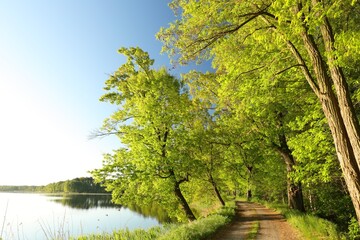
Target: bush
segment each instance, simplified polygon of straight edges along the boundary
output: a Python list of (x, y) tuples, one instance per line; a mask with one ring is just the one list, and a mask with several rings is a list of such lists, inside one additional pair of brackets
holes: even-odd
[(352, 217), (350, 221), (348, 231), (348, 235), (350, 240), (359, 240), (360, 238), (360, 229), (358, 221), (353, 217)]

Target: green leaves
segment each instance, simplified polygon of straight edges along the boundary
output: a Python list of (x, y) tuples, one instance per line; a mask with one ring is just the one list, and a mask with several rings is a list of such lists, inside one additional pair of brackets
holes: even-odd
[[(181, 16), (166, 29), (161, 29), (157, 36), (164, 44), (163, 51), (168, 52), (174, 61), (184, 64), (190, 61), (211, 60), (216, 72), (204, 74), (193, 71), (183, 76), (183, 80), (188, 86), (191, 95), (198, 108), (212, 108), (212, 119), (216, 128), (225, 133), (223, 137), (217, 137), (217, 142), (226, 142), (230, 144), (241, 144), (243, 150), (263, 149), (260, 155), (271, 152), (283, 150), (282, 143), (287, 143), (290, 147), (287, 152), (294, 155), (295, 172), (291, 174), (292, 179), (303, 181), (309, 186), (315, 182), (333, 182), (340, 174), (331, 135), (323, 113), (325, 105), (320, 108), (320, 103), (324, 103), (323, 95), (335, 88), (324, 83), (323, 78), (336, 83), (335, 71), (337, 66), (343, 67), (350, 89), (354, 102), (358, 105), (359, 93), (358, 88), (359, 68), (355, 63), (359, 60), (358, 51), (359, 13), (359, 6), (356, 1), (307, 1), (285, 0), (263, 1), (174, 0), (170, 5)], [(232, 145), (225, 155), (225, 160), (234, 155), (233, 163), (241, 162), (239, 158), (245, 158), (232, 152)], [(255, 158), (261, 168), (270, 169), (268, 160), (263, 162), (250, 153), (246, 159)], [(326, 23), (329, 28), (325, 31)], [(321, 101), (313, 93), (314, 91)]]
[[(182, 183), (182, 189), (189, 199), (197, 199), (212, 188), (220, 187), (220, 191), (245, 189), (249, 185), (253, 186), (256, 194), (272, 199), (281, 199), (287, 181), (304, 182), (305, 188), (338, 181), (341, 175), (329, 129), (319, 102), (312, 90), (320, 97), (333, 87), (320, 91), (324, 86), (309, 47), (318, 54), (317, 64), (322, 67), (324, 79), (330, 80), (336, 66), (343, 66), (354, 102), (359, 103), (359, 45), (360, 19), (357, 14), (359, 7), (356, 1), (313, 1), (279, 0), (269, 1), (175, 0), (169, 5), (180, 17), (166, 28), (162, 28), (156, 36), (164, 43), (163, 51), (167, 52), (176, 63), (185, 64), (191, 61), (211, 60), (216, 72), (204, 73), (193, 71), (183, 75), (181, 81), (177, 80), (164, 69), (152, 70), (153, 61), (148, 54), (139, 48), (122, 48), (118, 51), (127, 58), (127, 62), (111, 75), (105, 84), (105, 93), (100, 99), (119, 106), (119, 110), (104, 121), (103, 130), (108, 133), (116, 132), (126, 150), (115, 152), (104, 165), (103, 169), (96, 172), (121, 202), (160, 200), (170, 205), (179, 203), (173, 195), (174, 183)], [(321, 27), (326, 21), (330, 22), (335, 39), (325, 42)]]
[(168, 208), (169, 212), (179, 213), (178, 209), (179, 201), (174, 194), (175, 185), (187, 178), (192, 164), (183, 148), (187, 135), (182, 133), (186, 130), (186, 124), (191, 114), (191, 103), (186, 92), (177, 79), (172, 76), (163, 68), (154, 71), (151, 67), (154, 62), (147, 53), (139, 48), (121, 48), (119, 52), (127, 57), (127, 61), (114, 72), (105, 83), (106, 92), (100, 99), (118, 105), (119, 109), (104, 121), (103, 130), (106, 134), (116, 132), (124, 146), (110, 155), (104, 155), (103, 168), (92, 171), (98, 180), (103, 183), (112, 192), (115, 201), (122, 204), (136, 203), (140, 205), (157, 201), (166, 202), (170, 205), (163, 207)]

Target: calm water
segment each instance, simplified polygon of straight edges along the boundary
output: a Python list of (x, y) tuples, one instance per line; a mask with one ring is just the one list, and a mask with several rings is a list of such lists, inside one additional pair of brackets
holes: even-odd
[(96, 233), (113, 232), (113, 230), (125, 228), (131, 229), (140, 228), (146, 229), (160, 224), (160, 222), (167, 221), (166, 215), (157, 210), (145, 209), (146, 216), (139, 211), (143, 210), (136, 207), (136, 211), (128, 208), (113, 205), (110, 200), (110, 196), (104, 195), (50, 195), (19, 193), (0, 193), (0, 235), (4, 240), (11, 239), (49, 239), (57, 237), (66, 238), (69, 236), (76, 236)]

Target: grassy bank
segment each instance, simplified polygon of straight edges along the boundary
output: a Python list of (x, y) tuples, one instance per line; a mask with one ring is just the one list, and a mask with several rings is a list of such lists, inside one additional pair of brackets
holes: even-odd
[(222, 208), (206, 217), (197, 220), (189, 223), (181, 224), (169, 224), (159, 227), (154, 227), (147, 230), (139, 229), (131, 231), (126, 229), (122, 230), (116, 231), (111, 234), (103, 233), (105, 234), (100, 234), (84, 236), (77, 238), (72, 238), (79, 240), (105, 240), (109, 239), (124, 240), (151, 240), (155, 239), (160, 240), (203, 240), (217, 231), (218, 229), (227, 224), (232, 220), (235, 214), (234, 209), (236, 207), (222, 207)]
[(340, 232), (335, 224), (331, 222), (313, 215), (310, 213), (303, 213), (290, 209), (286, 205), (280, 204), (267, 203), (261, 202), (269, 208), (271, 208), (281, 213), (293, 227), (299, 230), (299, 231), (305, 239), (314, 240), (326, 239), (330, 240), (347, 239), (355, 240), (356, 239), (360, 239), (360, 235), (357, 236), (356, 229), (351, 232), (345, 233)]

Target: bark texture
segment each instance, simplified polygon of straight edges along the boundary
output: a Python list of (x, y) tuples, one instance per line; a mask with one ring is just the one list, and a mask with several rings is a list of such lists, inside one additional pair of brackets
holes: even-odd
[(295, 182), (291, 177), (291, 175), (294, 171), (294, 167), (296, 163), (291, 151), (288, 146), (287, 143), (285, 135), (281, 134), (279, 137), (280, 146), (275, 147), (279, 153), (282, 157), (286, 165), (287, 175), (287, 188), (288, 204), (289, 208), (298, 210), (302, 212), (305, 212), (305, 210), (303, 198), (302, 187), (300, 182)]
[[(334, 38), (330, 24), (325, 16), (320, 28), (323, 39), (323, 43), (326, 51), (327, 62), (323, 57), (312, 35), (308, 33), (308, 30), (304, 24), (303, 30), (300, 34), (312, 66), (314, 74), (313, 78), (306, 77), (307, 80), (316, 79), (316, 86), (313, 82), (309, 82), (321, 103), (323, 111), (328, 122), (333, 138), (338, 158), (356, 213), (358, 219), (360, 219), (360, 172), (359, 168), (360, 150), (359, 135), (360, 137), (359, 125), (350, 96), (350, 94), (345, 77), (340, 67), (335, 64), (335, 59), (333, 54), (334, 48)], [(300, 12), (302, 6), (298, 5), (296, 12)], [(312, 0), (312, 4), (315, 5), (319, 2), (316, 0)], [(299, 57), (292, 51), (295, 57), (299, 61)]]

